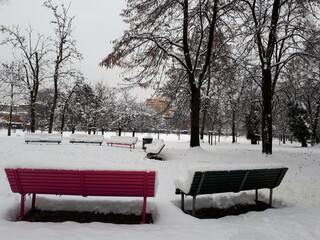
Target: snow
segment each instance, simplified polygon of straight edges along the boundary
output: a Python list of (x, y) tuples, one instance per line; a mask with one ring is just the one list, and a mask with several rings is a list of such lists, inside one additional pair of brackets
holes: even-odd
[(106, 139), (107, 144), (108, 143), (112, 143), (117, 144), (115, 143), (122, 144), (133, 144), (137, 143), (138, 139), (137, 137), (123, 136), (111, 136), (110, 138)]
[[(108, 147), (105, 143), (101, 146), (89, 144), (69, 144), (69, 134), (64, 134), (62, 144), (38, 143), (25, 144), (22, 132), (16, 132), (10, 137), (6, 137), (6, 131), (2, 130), (0, 134), (0, 205), (0, 225), (1, 239), (11, 240), (25, 238), (31, 238), (35, 240), (52, 239), (68, 240), (73, 239), (83, 240), (92, 239), (154, 239), (176, 239), (191, 240), (212, 237), (220, 240), (231, 239), (263, 239), (299, 240), (303, 239), (312, 240), (320, 239), (320, 230), (317, 225), (320, 221), (320, 147), (301, 148), (299, 143), (289, 144), (280, 144), (274, 140), (273, 153), (270, 157), (261, 153), (261, 145), (250, 145), (246, 139), (239, 139), (239, 143), (232, 144), (230, 138), (223, 138), (217, 145), (209, 146), (205, 141), (200, 148), (188, 148), (189, 135), (180, 135), (180, 141), (177, 135), (169, 135), (161, 134), (159, 138), (164, 139), (166, 146), (162, 151), (165, 161), (159, 161), (146, 158), (146, 152), (141, 149), (143, 135), (137, 135), (139, 139), (135, 149), (123, 147)], [(148, 198), (148, 205), (147, 212), (151, 212), (155, 220), (155, 224), (137, 225), (122, 225), (99, 223), (77, 223), (73, 222), (55, 223), (40, 223), (18, 222), (12, 221), (19, 215), (20, 195), (11, 192), (4, 170), (7, 167), (42, 168), (109, 170), (157, 170), (158, 184), (157, 194), (155, 198)], [(200, 170), (208, 166), (212, 169), (218, 169), (261, 165), (272, 167), (275, 163), (289, 168), (280, 186), (274, 189), (273, 202), (275, 208), (260, 212), (251, 212), (237, 216), (229, 216), (218, 219), (209, 219), (201, 220), (185, 214), (180, 210), (180, 196), (175, 194), (174, 179), (187, 177), (190, 170)], [(94, 197), (39, 195), (36, 206), (41, 209), (52, 210), (67, 210), (100, 212), (131, 213), (140, 214), (142, 203), (142, 198)], [(197, 201), (197, 208), (206, 207), (225, 207), (239, 203), (249, 203), (254, 201), (254, 191), (237, 193), (229, 193), (198, 196)], [(261, 190), (260, 200), (268, 201), (269, 190)], [(191, 209), (192, 198), (187, 196), (185, 204), (185, 209)], [(107, 133), (107, 138), (115, 133)], [(30, 197), (26, 202), (30, 203)], [(152, 135), (154, 139), (158, 136)]]
[(146, 152), (149, 153), (155, 153), (155, 154), (159, 153), (164, 146), (165, 145), (163, 139), (155, 139), (151, 142), (153, 143), (145, 144)]
[(27, 141), (61, 141), (62, 136), (61, 134), (57, 134), (39, 133), (35, 133), (28, 132), (24, 133), (24, 140)]
[(103, 135), (85, 134), (71, 134), (69, 138), (69, 142), (85, 142), (96, 143), (100, 143), (104, 141), (104, 137)]

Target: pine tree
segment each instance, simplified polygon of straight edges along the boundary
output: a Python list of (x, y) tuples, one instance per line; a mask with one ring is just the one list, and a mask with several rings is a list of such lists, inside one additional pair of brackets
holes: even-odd
[(260, 120), (260, 112), (258, 106), (256, 106), (253, 104), (251, 104), (249, 112), (245, 117), (245, 124), (247, 132), (246, 138), (251, 140), (251, 144), (256, 144), (257, 139), (258, 140), (260, 128), (261, 121)]
[(297, 102), (290, 102), (288, 105), (289, 110), (288, 113), (289, 124), (290, 130), (297, 139), (302, 145), (302, 147), (307, 147), (307, 140), (310, 136), (309, 123), (308, 125), (307, 118), (307, 111), (301, 103)]

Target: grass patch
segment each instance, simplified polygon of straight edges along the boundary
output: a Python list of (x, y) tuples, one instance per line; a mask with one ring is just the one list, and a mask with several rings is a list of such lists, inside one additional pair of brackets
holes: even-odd
[[(227, 216), (236, 216), (238, 215), (247, 213), (251, 211), (263, 211), (271, 207), (268, 204), (264, 202), (259, 201), (255, 203), (257, 204), (240, 204), (223, 209), (217, 208), (203, 208), (195, 211), (195, 217), (199, 218), (200, 219), (216, 219), (221, 218)], [(188, 210), (184, 212), (191, 215), (193, 211), (189, 210)]]
[[(142, 216), (140, 215), (128, 214), (130, 215), (122, 214), (108, 213), (108, 214), (89, 212), (65, 211), (44, 211), (35, 209), (28, 212), (21, 221), (38, 222), (59, 222), (72, 221), (80, 223), (102, 222), (103, 223), (126, 224), (142, 224)], [(150, 224), (154, 222), (153, 221), (152, 214), (146, 214), (146, 223)]]

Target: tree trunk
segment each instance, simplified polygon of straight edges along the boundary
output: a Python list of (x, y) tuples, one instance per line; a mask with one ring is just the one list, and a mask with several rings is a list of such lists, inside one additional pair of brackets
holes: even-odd
[(263, 104), (262, 109), (262, 152), (268, 154), (272, 154), (272, 101), (271, 70), (269, 69), (263, 69), (262, 86), (262, 100)]
[(12, 119), (13, 105), (14, 102), (13, 101), (14, 96), (13, 89), (14, 91), (13, 87), (14, 87), (13, 83), (11, 83), (11, 95), (10, 108), (9, 119), (8, 130), (8, 134), (6, 135), (11, 136), (12, 123)]
[(200, 139), (203, 140), (204, 138), (204, 132), (206, 120), (207, 111), (206, 108), (203, 110), (202, 121), (202, 122), (200, 134)]
[(307, 147), (307, 139), (305, 138), (304, 137), (301, 141), (302, 147)]
[(65, 120), (65, 115), (67, 107), (67, 106), (66, 102), (63, 108), (61, 119), (61, 125), (60, 130), (61, 134), (62, 134), (64, 130)]
[(10, 136), (11, 136), (12, 122), (12, 115), (13, 107), (11, 104), (10, 108), (9, 119), (8, 127), (8, 131), (7, 135)]
[(318, 124), (320, 112), (320, 98), (317, 102), (317, 106), (316, 113), (314, 119), (313, 127), (312, 132), (312, 136), (316, 144), (319, 144), (319, 139), (317, 134)]
[(36, 118), (35, 103), (33, 102), (31, 102), (30, 107), (30, 130), (31, 132), (35, 132)]
[(58, 72), (59, 66), (60, 65), (56, 66), (56, 71), (54, 75), (54, 94), (52, 102), (52, 104), (50, 112), (49, 127), (48, 132), (51, 133), (52, 133), (54, 120), (55, 111), (57, 102), (58, 94)]
[(193, 85), (191, 87), (191, 130), (190, 143), (190, 147), (193, 147), (200, 146), (199, 132), (200, 114), (200, 107), (201, 103), (200, 94), (200, 90), (197, 86)]
[(209, 99), (208, 101), (210, 89), (211, 84), (210, 71), (210, 66), (209, 64), (208, 71), (208, 80), (206, 92), (206, 98), (204, 102), (203, 110), (202, 123), (200, 135), (200, 139), (203, 140), (204, 138), (204, 133), (206, 122), (208, 105)]
[(236, 115), (235, 117), (236, 113), (234, 109), (232, 112), (232, 143), (236, 143), (236, 128), (235, 119)]

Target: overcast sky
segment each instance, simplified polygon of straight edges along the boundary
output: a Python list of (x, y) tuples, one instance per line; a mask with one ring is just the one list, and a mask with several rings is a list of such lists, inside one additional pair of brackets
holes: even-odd
[[(98, 66), (99, 62), (112, 50), (112, 46), (111, 42), (121, 36), (126, 27), (120, 15), (121, 11), (126, 6), (125, 0), (96, 0), (92, 1), (86, 0), (72, 0), (69, 12), (69, 16), (75, 16), (74, 25), (75, 29), (73, 35), (77, 42), (78, 50), (82, 53), (84, 58), (79, 65), (81, 70), (87, 79), (93, 82), (103, 80), (107, 81), (109, 86), (115, 86), (121, 83), (121, 70), (109, 70)], [(8, 26), (17, 25), (24, 29), (30, 26), (34, 29), (34, 32), (44, 33), (48, 36), (53, 35), (53, 25), (49, 23), (53, 18), (52, 12), (43, 6), (44, 0), (7, 0), (7, 3), (0, 6), (0, 24)], [(11, 60), (11, 46), (0, 46), (0, 62), (6, 62)], [(136, 89), (132, 94), (139, 95), (139, 99), (150, 97), (148, 91)], [(58, 0), (53, 0), (53, 3), (59, 4), (63, 3), (67, 6), (70, 1)], [(4, 37), (0, 32), (0, 41)]]

